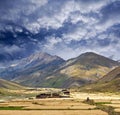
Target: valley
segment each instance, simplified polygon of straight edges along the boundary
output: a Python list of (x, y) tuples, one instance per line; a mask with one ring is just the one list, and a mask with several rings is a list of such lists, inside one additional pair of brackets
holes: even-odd
[(120, 0), (0, 0), (0, 115), (120, 115)]
[(66, 61), (61, 58), (57, 56), (46, 54), (48, 53), (39, 52), (21, 60), (18, 61), (20, 62), (15, 62), (10, 66), (0, 70), (0, 76), (3, 80), (4, 79), (19, 83), (20, 84), (29, 87), (40, 87), (45, 88), (43, 87), (50, 88), (64, 88), (77, 87), (82, 86), (89, 83), (92, 83), (100, 79), (101, 78), (113, 69), (118, 66), (119, 66), (119, 62), (115, 61), (103, 56), (97, 54), (92, 52), (87, 52), (77, 57)]
[[(114, 115), (114, 114), (111, 114), (104, 110), (100, 110), (102, 109), (97, 107), (99, 105), (103, 106), (107, 108), (111, 107), (113, 108), (115, 113), (116, 113), (115, 115), (119, 115), (120, 111), (120, 92), (119, 94), (109, 93), (98, 93), (100, 92), (95, 93), (91, 93), (77, 92), (72, 89), (70, 91), (70, 98), (48, 98), (36, 99), (35, 96), (40, 93), (43, 92), (41, 93), (48, 91), (57, 91), (61, 89), (56, 89), (44, 88), (42, 89), (38, 88), (40, 89), (35, 89), (17, 90), (10, 90), (11, 94), (11, 96), (6, 95), (0, 96), (0, 114), (3, 115), (11, 115), (16, 114), (21, 115), (40, 115), (38, 114), (45, 115), (56, 115), (60, 114), (65, 115), (104, 115)], [(98, 104), (93, 105), (85, 103), (83, 102), (89, 97), (90, 100), (95, 100), (93, 101)], [(17, 94), (19, 95), (16, 95)]]
[[(4, 69), (1, 69), (0, 73), (1, 77), (0, 82), (0, 115), (11, 115), (16, 114), (21, 115), (40, 115), (38, 114), (45, 115), (59, 115), (57, 114), (66, 115), (120, 115), (120, 86), (119, 82), (120, 78), (120, 71), (119, 62), (110, 59), (91, 52), (87, 52), (75, 58), (66, 61), (56, 56), (52, 56), (48, 54), (44, 53), (40, 53), (32, 55), (30, 57), (23, 59), (17, 64), (13, 66), (13, 65)], [(66, 96), (63, 91), (64, 91), (68, 94)]]

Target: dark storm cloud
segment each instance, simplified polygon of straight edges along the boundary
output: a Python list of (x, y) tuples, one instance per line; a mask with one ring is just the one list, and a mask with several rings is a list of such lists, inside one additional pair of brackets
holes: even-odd
[[(0, 36), (0, 48), (3, 48), (3, 51), (8, 53), (23, 52), (21, 55), (27, 55), (39, 50), (40, 51), (44, 51), (49, 53), (58, 55), (66, 59), (76, 56), (86, 51), (92, 51), (103, 54), (107, 56), (115, 54), (115, 58), (119, 58), (118, 52), (120, 40), (119, 41), (120, 33), (119, 35), (120, 13), (120, 0), (58, 0), (1, 0), (0, 2), (0, 31), (1, 29)], [(112, 52), (108, 52), (111, 48)], [(68, 54), (66, 57), (66, 51)], [(114, 51), (113, 49), (114, 46)]]

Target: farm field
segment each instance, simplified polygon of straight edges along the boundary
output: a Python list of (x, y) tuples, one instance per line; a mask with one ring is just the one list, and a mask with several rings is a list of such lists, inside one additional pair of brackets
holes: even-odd
[[(15, 114), (20, 115), (59, 115), (57, 114), (64, 115), (81, 115), (79, 114), (84, 115), (106, 115), (108, 114), (100, 110), (96, 110), (95, 107), (95, 106), (90, 105), (82, 103), (82, 100), (68, 99), (54, 99), (50, 98), (52, 99), (47, 99), (33, 100), (30, 101), (28, 100), (21, 101), (23, 100), (17, 100), (9, 102), (2, 103), (1, 102), (0, 107), (9, 107), (7, 108), (11, 107), (11, 108), (12, 109), (12, 107), (15, 107), (13, 110), (6, 110), (0, 110), (0, 115), (11, 115)], [(17, 109), (17, 106), (18, 107), (24, 107), (21, 109), (22, 108), (18, 108), (19, 109), (18, 110), (14, 110), (15, 109)]]
[(109, 115), (107, 112), (100, 109), (95, 105), (91, 105), (83, 102), (85, 100), (86, 100), (88, 96), (90, 99), (94, 100), (95, 103), (98, 103), (105, 106), (112, 106), (114, 109), (118, 114), (119, 115), (120, 109), (120, 95), (111, 94), (93, 93), (85, 93), (75, 92), (71, 93), (71, 98), (51, 98), (39, 99), (31, 98), (33, 99), (27, 98), (22, 99), (20, 98), (13, 98), (9, 100), (2, 100), (2, 98), (1, 97), (0, 106), (0, 115), (15, 115), (13, 114), (22, 115), (59, 115), (57, 114), (62, 115)]

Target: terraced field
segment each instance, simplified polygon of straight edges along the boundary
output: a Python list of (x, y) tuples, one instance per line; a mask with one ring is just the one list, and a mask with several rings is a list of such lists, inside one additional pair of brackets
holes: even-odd
[[(39, 99), (31, 98), (33, 99), (27, 98), (22, 99), (18, 98), (14, 98), (10, 100), (4, 100), (0, 102), (0, 115), (15, 115), (13, 114), (22, 115), (111, 115), (106, 111), (100, 109), (102, 108), (98, 108), (98, 105), (103, 106), (106, 108), (110, 107), (112, 106), (114, 110), (117, 114), (115, 115), (119, 115), (120, 105), (120, 95), (111, 94), (93, 93), (85, 93), (73, 92), (75, 93), (71, 93), (71, 98), (51, 98)], [(87, 99), (88, 96), (90, 98), (88, 99), (95, 100), (93, 101), (98, 104), (95, 105), (93, 103), (93, 105), (82, 102)]]
[[(17, 100), (9, 102), (0, 103), (0, 108), (4, 109), (2, 110), (0, 110), (0, 115), (15, 115), (13, 114), (22, 115), (59, 115), (57, 114), (62, 115), (106, 115), (108, 114), (100, 110), (95, 109), (95, 106), (90, 105), (82, 103), (82, 100), (68, 99), (42, 99), (38, 100), (34, 99), (36, 100)], [(12, 110), (9, 109), (11, 109), (13, 108), (11, 107), (17, 107)], [(6, 109), (8, 110), (5, 110)]]

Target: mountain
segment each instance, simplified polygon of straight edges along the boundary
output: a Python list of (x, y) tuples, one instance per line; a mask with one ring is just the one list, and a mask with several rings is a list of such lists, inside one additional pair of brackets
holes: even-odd
[[(46, 71), (47, 71), (50, 69), (47, 67), (48, 70), (46, 70), (45, 73), (40, 75), (38, 71), (36, 71), (32, 72), (32, 74), (26, 75), (26, 78), (24, 75), (24, 78), (20, 76), (19, 78), (15, 79), (14, 80), (22, 84), (26, 84), (30, 86), (43, 87), (68, 87), (79, 86), (96, 81), (97, 80), (103, 76), (110, 71), (114, 67), (118, 66), (118, 62), (114, 61), (110, 59), (94, 53), (90, 52), (83, 54), (73, 59), (71, 59), (63, 63), (62, 64), (62, 65), (53, 71), (52, 69), (51, 72), (47, 72), (49, 74), (46, 74)], [(28, 79), (29, 77), (29, 81)], [(33, 68), (32, 69), (33, 71)]]
[(91, 83), (99, 79), (115, 67), (119, 65), (119, 63), (103, 56), (96, 54), (92, 52), (88, 52), (81, 55), (76, 58), (68, 60), (65, 64), (61, 66), (58, 70), (51, 75), (47, 77), (46, 77), (45, 81), (41, 82), (43, 83), (38, 85), (40, 86), (49, 87), (72, 87), (81, 86), (85, 84)]
[(120, 79), (120, 67), (118, 67), (114, 69), (107, 74), (102, 78), (101, 77), (100, 82), (109, 82), (116, 79)]
[(89, 66), (92, 65), (91, 67), (93, 67), (93, 68), (99, 65), (102, 66), (111, 68), (112, 67), (118, 65), (118, 62), (105, 57), (92, 52), (88, 52), (86, 53), (85, 53), (81, 55), (78, 57), (77, 56), (76, 62), (86, 66), (89, 65)]
[(24, 89), (26, 88), (22, 86), (13, 82), (8, 81), (6, 80), (0, 79), (0, 89), (4, 89), (2, 88), (7, 89)]
[(29, 78), (33, 76), (34, 76), (34, 79), (37, 79), (39, 77), (41, 79), (46, 75), (52, 72), (56, 69), (63, 63), (64, 63), (64, 60), (61, 58), (57, 56), (53, 56), (46, 53), (40, 52), (41, 53), (37, 53), (33, 54), (30, 56), (21, 60), (15, 61), (15, 63), (14, 63), (8, 67), (4, 69), (1, 70), (0, 74), (2, 78), (9, 80), (18, 81), (20, 80), (21, 82), (26, 80), (27, 80), (26, 82), (30, 80)]
[(101, 92), (99, 91), (103, 92), (107, 92), (105, 91), (110, 92), (120, 92), (120, 66), (118, 67), (117, 67), (104, 76), (99, 80), (95, 83), (87, 85), (87, 86), (81, 88), (80, 90), (83, 91), (97, 91)]
[(23, 85), (35, 87), (55, 87), (59, 88), (60, 87), (65, 88), (72, 87), (81, 86), (85, 84), (92, 83), (96, 81), (109, 72), (115, 67), (119, 65), (119, 63), (103, 56), (96, 54), (92, 52), (87, 52), (75, 58), (65, 61), (59, 57), (57, 56), (52, 56), (46, 53), (40, 53), (34, 54), (30, 56), (27, 58), (22, 59), (21, 61), (13, 64), (8, 68), (0, 73), (0, 74), (2, 77), (2, 78), (17, 82)]

